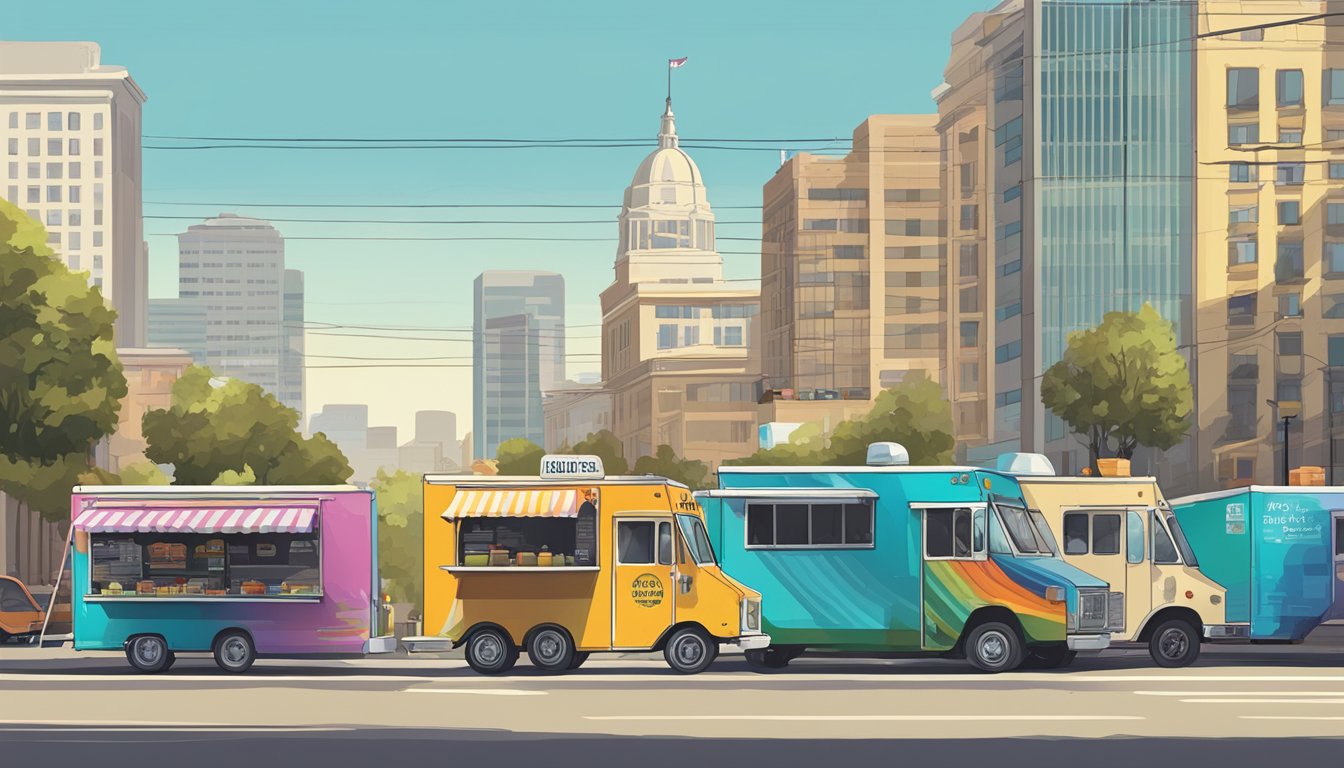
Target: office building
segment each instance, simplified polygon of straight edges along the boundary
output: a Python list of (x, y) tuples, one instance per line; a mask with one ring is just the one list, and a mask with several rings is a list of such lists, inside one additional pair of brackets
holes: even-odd
[(305, 340), (304, 277), (303, 272), (293, 269), (285, 269), (283, 273), (281, 354), (279, 399), (283, 402), (298, 411), (301, 416), (305, 413)]
[(152, 348), (166, 348), (185, 350), (192, 358), (194, 363), (204, 365), (206, 360), (206, 308), (194, 300), (174, 298), (149, 299), (147, 335), (148, 346)]
[(457, 416), (451, 411), (418, 411), (415, 420), (415, 433), (412, 440), (400, 446), (398, 454), (398, 465), (400, 469), (416, 474), (457, 471), (460, 465), (461, 447), (457, 438)]
[(571, 448), (591, 434), (611, 428), (612, 394), (599, 385), (585, 385), (575, 381), (563, 383), (560, 387), (543, 393), (544, 437), (543, 447), (552, 452), (557, 452), (564, 448)]
[(5, 147), (5, 174), (0, 186), (7, 199), (47, 227), (49, 244), (72, 270), (84, 271), (118, 314), (115, 325), (115, 343), (122, 348), (144, 347), (147, 316), (147, 253), (142, 224), (141, 112), (146, 96), (123, 66), (102, 65), (99, 45), (85, 42), (0, 42), (0, 141)]

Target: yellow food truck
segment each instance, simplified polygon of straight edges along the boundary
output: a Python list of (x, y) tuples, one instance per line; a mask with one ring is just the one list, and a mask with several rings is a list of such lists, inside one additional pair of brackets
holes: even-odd
[(577, 668), (593, 651), (661, 652), (676, 672), (697, 673), (709, 667), (723, 645), (749, 650), (768, 647), (769, 637), (761, 633), (761, 595), (725, 575), (719, 568), (704, 527), (702, 511), (687, 486), (659, 477), (607, 477), (598, 456), (545, 456), (538, 477), (426, 475), (424, 479), (424, 636), (403, 640), (409, 651), (441, 651), (463, 646), (468, 664), (482, 674), (499, 674), (512, 668), (523, 650), (536, 668), (557, 673)]
[(1226, 622), (1226, 589), (1202, 573), (1186, 538), (1154, 478), (1121, 476), (1095, 477), (1056, 477), (1048, 458), (1034, 454), (1010, 454), (1000, 457), (998, 469), (1017, 475), (1026, 504), (1041, 512), (1059, 542), (1066, 561), (1106, 582), (1125, 595), (1125, 621), (1123, 629), (1111, 632), (1112, 646), (1128, 643), (1145, 643), (1154, 661), (1162, 667), (1183, 667), (1196, 661), (1203, 640), (1248, 638), (1249, 626)]

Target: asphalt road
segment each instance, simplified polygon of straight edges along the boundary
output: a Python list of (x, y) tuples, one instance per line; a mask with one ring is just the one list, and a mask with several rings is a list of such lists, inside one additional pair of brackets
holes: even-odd
[(575, 674), (544, 676), (523, 662), (508, 677), (479, 677), (457, 659), (395, 656), (356, 661), (302, 662), (264, 659), (246, 676), (224, 675), (206, 658), (181, 658), (170, 673), (148, 677), (135, 674), (117, 654), (78, 654), (13, 647), (0, 648), (0, 754), (46, 765), (147, 765), (170, 760), (192, 767), (213, 765), (358, 765), (401, 759), (561, 766), (588, 764), (597, 756), (648, 766), (748, 760), (805, 766), (830, 759), (921, 760), (931, 766), (978, 759), (993, 765), (1134, 765), (1138, 762), (1244, 765), (1313, 759), (1344, 763), (1344, 715), (1344, 627), (1326, 627), (1303, 646), (1210, 647), (1193, 668), (1156, 669), (1143, 651), (1110, 651), (1080, 659), (1067, 671), (978, 675), (959, 662), (802, 658), (782, 672), (754, 673), (738, 658), (724, 656), (705, 675), (673, 675), (659, 660), (596, 657)]

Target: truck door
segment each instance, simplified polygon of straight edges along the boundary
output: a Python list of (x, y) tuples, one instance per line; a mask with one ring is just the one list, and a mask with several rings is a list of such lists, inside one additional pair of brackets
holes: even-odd
[[(1126, 630), (1147, 614), (1150, 602), (1151, 584), (1144, 562), (1145, 545), (1143, 537), (1143, 517), (1123, 509), (1105, 508), (1067, 509), (1062, 515), (1063, 550), (1068, 562), (1108, 583), (1112, 589), (1126, 593)], [(1137, 540), (1132, 529), (1137, 525)]]
[(922, 518), (921, 574), (922, 586), (922, 649), (944, 651), (955, 647), (969, 615), (978, 605), (974, 590), (966, 586), (980, 576), (980, 564), (987, 559), (985, 527), (987, 510), (984, 506), (966, 507), (948, 505), (916, 509)]
[(1333, 604), (1330, 618), (1337, 619), (1344, 618), (1344, 510), (1333, 510), (1331, 520), (1333, 533), (1332, 538), (1333, 564)]
[(674, 621), (676, 599), (673, 580), (673, 561), (674, 541), (673, 520), (668, 516), (635, 519), (623, 518), (615, 521), (614, 539), (616, 543), (612, 573), (613, 605), (612, 647), (618, 649), (647, 649), (652, 647), (663, 633)]

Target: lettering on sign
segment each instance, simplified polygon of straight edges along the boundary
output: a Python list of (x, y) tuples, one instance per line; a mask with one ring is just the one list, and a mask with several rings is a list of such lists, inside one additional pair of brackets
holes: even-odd
[(636, 577), (632, 584), (632, 597), (636, 604), (648, 608), (653, 608), (662, 604), (664, 599), (664, 590), (663, 581), (658, 577), (649, 573), (645, 573)]
[(698, 512), (699, 508), (698, 504), (690, 494), (682, 492), (674, 506), (678, 511), (689, 512)]
[(542, 458), (540, 468), (540, 475), (544, 478), (578, 478), (601, 479), (604, 475), (604, 469), (601, 459), (595, 456), (573, 456), (547, 455)]

